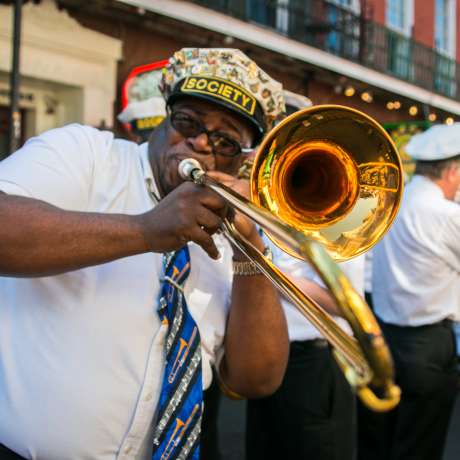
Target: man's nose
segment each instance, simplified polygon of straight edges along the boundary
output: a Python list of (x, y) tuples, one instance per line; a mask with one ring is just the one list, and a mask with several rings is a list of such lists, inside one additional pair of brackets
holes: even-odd
[(187, 143), (189, 147), (194, 153), (193, 157), (198, 161), (199, 161), (202, 167), (206, 171), (212, 171), (216, 169), (216, 160), (215, 155), (212, 154), (212, 148), (208, 142), (208, 137), (206, 133), (202, 133), (197, 136), (193, 138), (188, 138)]
[(208, 154), (208, 155), (212, 154), (212, 147), (209, 142), (209, 138), (207, 134), (208, 133), (203, 132), (196, 136), (188, 139), (189, 142), (192, 146), (193, 150), (198, 153), (204, 154)]

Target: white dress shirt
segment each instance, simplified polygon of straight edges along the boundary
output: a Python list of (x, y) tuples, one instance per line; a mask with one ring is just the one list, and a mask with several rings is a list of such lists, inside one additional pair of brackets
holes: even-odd
[(365, 292), (370, 293), (372, 293), (372, 265), (373, 255), (372, 248), (365, 253), (364, 270), (364, 288)]
[[(302, 341), (318, 339), (323, 337), (320, 333), (302, 313), (284, 297), (281, 297), (281, 301), (285, 314), (287, 322), (290, 341)], [(291, 256), (285, 253), (270, 241), (266, 239), (273, 253), (273, 261), (283, 272), (296, 278), (313, 280), (324, 288), (324, 284), (311, 266), (306, 262)], [(352, 285), (362, 297), (364, 294), (364, 256), (360, 256), (348, 261), (340, 263), (340, 267), (349, 279)], [(338, 317), (333, 317), (345, 331), (351, 334), (351, 329), (346, 321), (342, 318)]]
[[(164, 364), (163, 348), (166, 329), (160, 323), (156, 310), (163, 267), (161, 254), (148, 253), (55, 276), (32, 278), (0, 278), (0, 442), (28, 459), (79, 460), (148, 459), (152, 444), (149, 436), (160, 391)], [(122, 140), (114, 140), (112, 134), (75, 124), (44, 134), (27, 142), (23, 148), (0, 164), (0, 190), (7, 193), (37, 198), (67, 210), (108, 213), (141, 214), (155, 205), (146, 186), (155, 187), (145, 144), (141, 146)], [(191, 313), (199, 327), (202, 346), (203, 386), (208, 387), (212, 379), (211, 365), (222, 348), (232, 278), (230, 245), (221, 236), (214, 239), (222, 256), (218, 261), (211, 260), (199, 246), (190, 243), (191, 273), (185, 285), (185, 295)]]
[(430, 179), (416, 175), (407, 187), (398, 216), (386, 236), (374, 249), (373, 272), (373, 300), (376, 313), (384, 322), (404, 326), (418, 326), (436, 323), (446, 318), (458, 319), (460, 311), (460, 206), (454, 202), (445, 199), (442, 190)]

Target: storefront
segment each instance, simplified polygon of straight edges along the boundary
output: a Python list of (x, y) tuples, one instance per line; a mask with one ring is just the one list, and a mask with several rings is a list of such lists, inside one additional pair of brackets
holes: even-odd
[[(23, 137), (27, 138), (51, 128), (71, 122), (78, 122), (95, 126), (112, 127), (114, 116), (114, 102), (116, 95), (117, 61), (121, 59), (122, 47), (121, 41), (82, 26), (64, 10), (59, 10), (53, 0), (43, 0), (40, 4), (28, 3), (23, 7), (22, 15), (20, 105), (23, 122)], [(4, 114), (8, 112), (9, 100), (9, 74), (11, 63), (12, 7), (0, 5), (0, 21), (5, 27), (0, 28), (0, 145), (3, 149), (6, 143), (5, 134), (8, 130), (8, 117)]]

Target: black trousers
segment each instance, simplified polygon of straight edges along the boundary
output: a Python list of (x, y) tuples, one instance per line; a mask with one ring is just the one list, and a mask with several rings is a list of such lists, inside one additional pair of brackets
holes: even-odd
[(271, 397), (248, 401), (247, 414), (246, 460), (352, 460), (355, 447), (355, 404), (354, 397), (346, 381), (338, 367), (325, 341), (307, 341), (305, 342), (292, 342), (287, 370), (281, 386)]
[(200, 460), (220, 460), (221, 456), (218, 439), (218, 416), (221, 399), (221, 394), (215, 373), (214, 373), (212, 384), (203, 394), (204, 404), (204, 409), (202, 421), (200, 445)]
[(451, 413), (455, 402), (458, 378), (456, 363), (456, 352), (455, 339), (451, 321), (444, 321), (438, 324), (419, 327), (400, 327), (379, 322), (393, 355), (396, 373), (396, 381), (402, 391), (402, 397), (399, 406), (389, 413), (379, 414), (369, 411), (358, 402), (358, 460), (442, 460), (443, 452)]

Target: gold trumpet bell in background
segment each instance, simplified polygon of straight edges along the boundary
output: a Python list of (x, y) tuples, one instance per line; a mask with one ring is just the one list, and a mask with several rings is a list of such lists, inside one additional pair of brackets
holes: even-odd
[[(304, 109), (289, 116), (268, 134), (259, 148), (252, 171), (251, 182), (252, 199), (257, 204), (266, 208), (281, 220), (322, 244), (336, 261), (344, 261), (363, 253), (375, 244), (384, 234), (395, 218), (402, 194), (403, 181), (401, 161), (392, 140), (383, 128), (371, 118), (359, 111), (342, 106), (326, 105)], [(280, 248), (292, 255), (299, 256), (292, 249), (271, 237)]]

